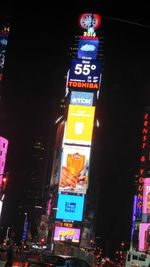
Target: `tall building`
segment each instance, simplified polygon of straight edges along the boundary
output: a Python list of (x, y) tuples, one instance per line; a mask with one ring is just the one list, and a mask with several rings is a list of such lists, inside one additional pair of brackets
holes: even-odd
[[(43, 143), (40, 139), (37, 139), (34, 143), (31, 150), (31, 156), (29, 155), (30, 159), (29, 164), (27, 168), (27, 173), (26, 182), (24, 186), (23, 192), (24, 196), (22, 203), (19, 203), (18, 211), (17, 212), (18, 222), (16, 222), (16, 232), (18, 228), (17, 241), (22, 240), (23, 238), (25, 242), (27, 239), (34, 240), (34, 239), (38, 240), (38, 226), (40, 223), (41, 216), (44, 212), (43, 199), (43, 192), (45, 180), (45, 170), (46, 152), (45, 147)], [(24, 223), (26, 219), (26, 223), (28, 226), (26, 230), (26, 235), (25, 237), (24, 230)]]
[(65, 104), (64, 114), (60, 118), (57, 124), (56, 140), (53, 164), (50, 183), (51, 211), (49, 217), (49, 232), (51, 239), (51, 249), (54, 243), (57, 248), (58, 241), (66, 244), (68, 243), (77, 246), (81, 245), (86, 246), (93, 236), (92, 227), (93, 212), (90, 208), (90, 190), (90, 175), (89, 170), (94, 128), (96, 125), (96, 118), (95, 113), (96, 105), (100, 92), (103, 66), (102, 57), (102, 50), (103, 42), (102, 37), (97, 36), (96, 30), (98, 29), (101, 23), (101, 18), (98, 14), (84, 13), (79, 18), (81, 29), (81, 33), (75, 37), (75, 41), (68, 54), (71, 58), (70, 66), (66, 75)]

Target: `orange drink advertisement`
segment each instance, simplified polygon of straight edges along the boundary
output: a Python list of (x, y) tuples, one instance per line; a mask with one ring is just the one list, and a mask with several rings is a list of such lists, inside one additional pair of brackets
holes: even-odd
[(59, 184), (59, 192), (69, 192), (85, 194), (88, 187), (88, 171), (89, 165), (90, 151), (90, 147), (86, 147), (72, 146), (65, 145), (63, 150), (62, 157), (62, 162), (60, 175)]
[(89, 145), (91, 144), (93, 129), (94, 117), (95, 111), (95, 107), (93, 106), (85, 106), (73, 105), (69, 105), (68, 117), (67, 120), (64, 138), (64, 142), (67, 143), (81, 144), (85, 144)]

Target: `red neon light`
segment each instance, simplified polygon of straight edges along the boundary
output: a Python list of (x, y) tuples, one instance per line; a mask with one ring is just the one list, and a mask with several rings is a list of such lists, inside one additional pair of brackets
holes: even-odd
[(140, 170), (140, 171), (141, 176), (144, 172), (144, 169), (142, 167)]
[(82, 35), (84, 36), (80, 36), (80, 39), (91, 40), (98, 40), (98, 37), (90, 36), (86, 36)]
[(146, 160), (144, 155), (143, 155), (140, 160), (142, 162), (144, 162)]
[(143, 128), (143, 134), (147, 134), (148, 132), (148, 128)]
[(138, 207), (142, 207), (142, 202), (138, 202), (137, 205)]
[(143, 191), (143, 185), (139, 185), (138, 188), (139, 191)]
[(143, 141), (147, 141), (147, 136), (145, 134), (143, 137)]
[(142, 177), (139, 178), (139, 183), (143, 183), (144, 182), (144, 178)]
[(144, 118), (144, 119), (148, 119), (148, 113), (145, 113)]
[(146, 121), (148, 120), (144, 121), (144, 126), (148, 126), (148, 121)]
[(142, 143), (142, 149), (145, 149), (146, 143)]

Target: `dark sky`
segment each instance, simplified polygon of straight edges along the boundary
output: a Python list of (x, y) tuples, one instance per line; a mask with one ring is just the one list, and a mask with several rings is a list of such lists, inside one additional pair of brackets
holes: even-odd
[(97, 234), (101, 234), (100, 225), (103, 230), (104, 238), (111, 244), (125, 240), (129, 241), (133, 192), (133, 179), (138, 170), (142, 125), (144, 106), (150, 105), (149, 81), (150, 73), (149, 65), (150, 59), (150, 24), (146, 0), (140, 4), (136, 3), (136, 7), (130, 7), (127, 2), (119, 4), (113, 1), (98, 1), (90, 3), (86, 1), (80, 1), (80, 6), (77, 2), (72, 9), (71, 4), (63, 8), (42, 7), (37, 4), (36, 8), (24, 6), (15, 8), (2, 8), (0, 12), (1, 19), (10, 20), (10, 32), (2, 86), (2, 108), (0, 134), (6, 136), (10, 141), (8, 153), (7, 167), (11, 173), (10, 180), (12, 190), (9, 190), (10, 214), (15, 206), (20, 191), (19, 187), (26, 178), (27, 155), (34, 139), (39, 136), (53, 143), (53, 135), (50, 128), (58, 114), (59, 103), (65, 92), (65, 84), (64, 77), (68, 68), (67, 53), (78, 29), (77, 18), (80, 13), (89, 12), (99, 13), (102, 17), (102, 25), (101, 29), (104, 37), (104, 69), (100, 100), (96, 109), (97, 116), (101, 122), (101, 126), (95, 133), (92, 162), (93, 172), (91, 176), (91, 189), (96, 188), (97, 196), (94, 200), (96, 210)]

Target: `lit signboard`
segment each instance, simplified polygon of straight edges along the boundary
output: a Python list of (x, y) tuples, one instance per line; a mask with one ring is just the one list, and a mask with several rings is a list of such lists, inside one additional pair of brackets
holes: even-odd
[(97, 55), (99, 42), (98, 40), (90, 39), (81, 39), (79, 40), (78, 53), (78, 58), (81, 59), (96, 59)]
[(86, 194), (86, 192), (88, 185), (88, 171), (89, 165), (90, 151), (90, 147), (76, 146), (69, 146), (65, 145), (63, 150), (62, 157), (62, 163), (60, 175), (59, 186), (59, 192), (71, 192), (75, 193)]
[(75, 91), (71, 91), (71, 93), (70, 104), (75, 105), (81, 105), (88, 106), (92, 106), (93, 104), (94, 93), (90, 92), (83, 92)]
[(3, 71), (5, 60), (6, 51), (8, 40), (9, 31), (9, 27), (7, 28), (8, 27), (3, 27), (5, 28), (1, 30), (0, 33), (0, 82), (2, 79)]
[(150, 222), (150, 178), (144, 178), (143, 193), (143, 199), (142, 214), (142, 222)]
[(150, 250), (150, 223), (141, 223), (139, 229), (139, 251), (145, 251)]
[(68, 88), (86, 89), (90, 89), (99, 90), (100, 86), (100, 80), (101, 66), (100, 61), (92, 60), (73, 59), (72, 58), (71, 67), (69, 72), (68, 83)]
[(83, 214), (84, 202), (84, 197), (82, 194), (81, 196), (75, 195), (62, 194), (58, 194), (58, 202), (56, 215), (56, 219), (64, 220), (75, 221), (82, 221)]
[(80, 229), (74, 228), (60, 227), (56, 226), (54, 232), (54, 240), (59, 241), (70, 241), (74, 243), (79, 243), (80, 237)]
[(93, 131), (93, 126), (95, 110), (95, 107), (91, 106), (92, 107), (87, 106), (69, 105), (68, 115), (65, 132), (64, 138), (64, 142), (68, 143), (81, 144), (91, 144), (92, 135)]
[(50, 183), (50, 185), (58, 184), (59, 180), (60, 167), (61, 155), (62, 146), (64, 131), (65, 124), (63, 120), (62, 122), (59, 122), (57, 129), (56, 135), (55, 148), (53, 160), (53, 164), (51, 176)]

